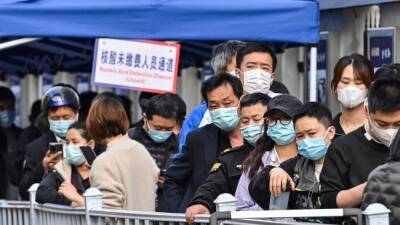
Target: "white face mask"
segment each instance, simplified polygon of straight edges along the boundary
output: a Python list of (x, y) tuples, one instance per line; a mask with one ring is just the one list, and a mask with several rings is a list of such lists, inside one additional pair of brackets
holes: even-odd
[(399, 129), (383, 129), (376, 127), (369, 117), (368, 118), (368, 126), (367, 126), (372, 137), (373, 136), (378, 141), (388, 147), (391, 145)]
[(258, 92), (266, 94), (268, 93), (271, 85), (273, 81), (272, 76), (272, 74), (260, 69), (256, 69), (244, 72), (244, 82), (243, 87), (244, 91), (250, 94)]
[(338, 100), (343, 106), (343, 107), (351, 109), (356, 107), (363, 103), (363, 102), (367, 95), (367, 90), (365, 89), (361, 89), (354, 86), (350, 86), (341, 89), (337, 89)]

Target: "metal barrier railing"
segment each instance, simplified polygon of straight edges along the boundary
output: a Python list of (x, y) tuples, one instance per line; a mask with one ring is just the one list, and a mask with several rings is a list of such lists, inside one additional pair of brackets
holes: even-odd
[(214, 213), (211, 217), (212, 224), (217, 224), (221, 222), (228, 225), (249, 224), (250, 219), (253, 224), (260, 224), (267, 225), (282, 224), (287, 225), (294, 224), (298, 225), (315, 224), (310, 222), (301, 222), (294, 220), (297, 218), (318, 218), (327, 217), (331, 218), (336, 217), (349, 217), (356, 218), (358, 224), (364, 224), (364, 220), (362, 212), (360, 209), (309, 209), (305, 210), (280, 210), (258, 211), (240, 211), (222, 212)]
[(86, 218), (85, 208), (74, 208), (66, 206), (51, 204), (47, 204), (41, 205), (36, 203), (33, 210), (35, 214), (36, 220), (35, 219), (36, 224), (30, 224), (33, 225), (48, 225), (52, 224), (57, 225), (68, 225), (72, 224), (77, 225), (87, 225)]
[[(101, 193), (96, 189), (91, 188), (84, 193), (86, 208), (74, 208), (67, 206), (48, 204), (41, 205), (35, 202), (36, 192), (38, 185), (36, 184), (29, 189), (31, 201), (27, 202), (19, 201), (10, 201), (0, 200), (0, 225), (68, 225), (72, 224), (77, 225), (97, 225), (110, 224), (123, 225), (127, 224), (131, 225), (182, 225), (186, 224), (185, 214), (180, 213), (172, 213), (144, 212), (108, 209), (103, 209), (102, 204)], [(215, 225), (219, 224), (230, 225), (248, 225), (252, 224), (267, 225), (305, 225), (313, 223), (291, 221), (285, 220), (275, 220), (279, 218), (329, 217), (352, 217), (357, 218), (357, 224), (362, 225), (389, 225), (389, 210), (381, 204), (372, 204), (363, 212), (359, 209), (332, 209), (298, 210), (280, 210), (258, 211), (232, 211), (236, 208), (228, 208), (234, 206), (230, 200), (225, 206), (223, 201), (217, 205), (217, 209), (227, 210), (224, 212), (217, 212), (210, 215), (200, 215), (195, 218), (195, 223), (200, 225)]]
[(1, 200), (0, 203), (0, 225), (18, 224), (30, 224), (30, 202), (24, 201), (9, 201)]
[[(114, 224), (119, 221), (123, 221), (127, 224), (149, 224), (172, 225), (182, 225), (186, 224), (185, 214), (179, 213), (171, 213), (149, 212), (125, 211), (120, 210), (104, 209), (99, 210), (90, 210), (90, 216), (91, 224), (106, 224), (107, 222), (111, 222)], [(204, 225), (209, 224), (210, 216), (203, 215), (205, 216), (198, 216), (195, 220), (196, 224), (200, 224)]]

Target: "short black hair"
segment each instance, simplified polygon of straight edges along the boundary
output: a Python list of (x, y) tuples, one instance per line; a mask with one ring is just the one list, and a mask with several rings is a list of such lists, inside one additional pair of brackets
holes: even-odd
[(11, 90), (10, 88), (2, 86), (0, 86), (0, 101), (3, 102), (15, 102), (16, 100), (16, 98), (14, 94)]
[(79, 121), (85, 121), (87, 117), (89, 110), (93, 100), (97, 95), (97, 93), (96, 92), (88, 91), (80, 94), (79, 96), (81, 107), (79, 110)]
[(317, 120), (325, 126), (325, 128), (331, 127), (333, 123), (332, 118), (332, 114), (329, 108), (325, 105), (321, 103), (317, 102), (307, 102), (297, 110), (293, 117), (293, 121), (295, 124), (297, 120), (304, 117), (309, 117), (317, 119)]
[(269, 47), (264, 43), (258, 42), (248, 42), (245, 47), (241, 48), (238, 52), (236, 56), (236, 67), (239, 68), (245, 56), (252, 53), (256, 52), (267, 53), (271, 56), (273, 65), (271, 66), (273, 66), (272, 70), (275, 71), (277, 63), (277, 58), (275, 52)]
[(185, 119), (186, 113), (187, 113), (186, 109), (187, 110), (185, 101), (178, 95), (177, 94), (167, 93), (169, 94), (165, 94), (165, 95), (173, 100), (177, 103), (178, 107), (177, 117), (177, 121), (179, 125), (182, 125)]
[(227, 73), (223, 73), (217, 76), (213, 76), (207, 80), (202, 84), (201, 91), (203, 99), (208, 103), (208, 99), (207, 94), (219, 87), (223, 85), (225, 85), (229, 84), (232, 88), (235, 95), (238, 99), (243, 95), (243, 89), (241, 81), (237, 78)]
[(147, 117), (147, 119), (151, 120), (154, 115), (155, 115), (168, 119), (173, 119), (177, 121), (178, 119), (178, 115), (179, 107), (175, 99), (171, 98), (168, 94), (161, 94), (163, 95), (158, 95), (154, 96), (149, 100), (148, 105), (145, 112)]
[(262, 93), (251, 93), (253, 94), (249, 94), (243, 97), (240, 102), (240, 108), (248, 107), (254, 105), (259, 104), (259, 103), (265, 106), (267, 106), (268, 103), (271, 98), (267, 95)]
[(379, 111), (386, 113), (392, 113), (400, 110), (400, 79), (392, 77), (394, 70), (392, 70), (392, 75), (388, 75), (380, 78), (375, 81), (371, 86), (368, 92), (368, 109), (369, 113), (375, 113)]
[(154, 96), (158, 95), (159, 94), (148, 92), (141, 92), (139, 96), (139, 100), (138, 98), (140, 109), (141, 107), (142, 112), (145, 112), (146, 110), (146, 108), (150, 99)]
[(376, 79), (385, 78), (389, 78), (400, 79), (400, 64), (398, 63), (394, 63), (396, 64), (388, 64), (384, 65), (379, 69), (375, 72), (374, 78)]

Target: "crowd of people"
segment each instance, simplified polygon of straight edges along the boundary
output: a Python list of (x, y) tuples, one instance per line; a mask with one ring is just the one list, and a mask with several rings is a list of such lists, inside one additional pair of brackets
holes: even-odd
[[(229, 41), (216, 45), (213, 49), (211, 62), (215, 75), (203, 82), (201, 89), (203, 102), (186, 116), (186, 105), (182, 98), (175, 94), (158, 94), (142, 93), (139, 102), (143, 117), (138, 121), (130, 121), (130, 99), (107, 92), (78, 94), (74, 87), (60, 83), (48, 90), (41, 99), (34, 103), (29, 117), (31, 125), (24, 130), (14, 126), (15, 110), (15, 96), (9, 88), (0, 87), (0, 158), (0, 198), (11, 199), (28, 199), (28, 188), (35, 183), (40, 183), (35, 200), (40, 203), (51, 203), (81, 207), (86, 204), (82, 195), (89, 187), (98, 188), (102, 192), (103, 207), (130, 210), (185, 213), (188, 224), (193, 224), (196, 215), (213, 213), (216, 209), (214, 201), (221, 193), (229, 193), (236, 196), (236, 210), (271, 210), (277, 208), (276, 201), (287, 198), (278, 206), (282, 209), (354, 208), (365, 208), (372, 203), (381, 203), (391, 209), (391, 224), (400, 224), (399, 201), (393, 201), (400, 197), (396, 190), (399, 183), (400, 172), (397, 166), (400, 160), (400, 64), (385, 65), (374, 73), (371, 63), (365, 56), (354, 54), (340, 58), (336, 64), (331, 82), (331, 89), (341, 106), (339, 113), (333, 117), (331, 110), (321, 102), (303, 102), (291, 95), (283, 83), (276, 81), (277, 58), (273, 50), (263, 43), (251, 42)], [(324, 223), (352, 223), (352, 218), (301, 218), (298, 220)]]

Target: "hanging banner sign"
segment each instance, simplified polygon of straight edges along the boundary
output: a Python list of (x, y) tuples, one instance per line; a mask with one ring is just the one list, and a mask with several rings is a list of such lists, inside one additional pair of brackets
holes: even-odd
[(156, 93), (163, 93), (167, 92), (176, 93), (176, 86), (179, 62), (180, 44), (155, 41), (137, 41), (101, 38), (96, 40), (94, 55), (92, 74), (92, 81), (94, 85), (137, 90)]

